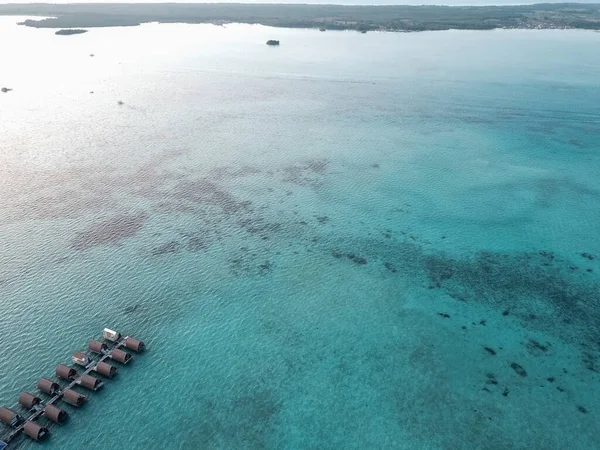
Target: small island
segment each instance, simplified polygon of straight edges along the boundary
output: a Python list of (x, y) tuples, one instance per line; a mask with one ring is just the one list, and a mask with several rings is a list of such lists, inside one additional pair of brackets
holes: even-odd
[(280, 45), (280, 41), (278, 40), (269, 40), (265, 43), (268, 45), (273, 46), (278, 46)]
[(89, 30), (79, 29), (62, 29), (55, 32), (56, 35), (72, 35), (85, 33)]

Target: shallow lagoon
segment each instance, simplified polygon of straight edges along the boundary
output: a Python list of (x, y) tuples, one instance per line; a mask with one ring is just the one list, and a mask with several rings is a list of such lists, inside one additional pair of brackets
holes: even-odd
[[(79, 36), (54, 36), (53, 31), (16, 27), (16, 18), (0, 18), (0, 40), (19, 44), (0, 47), (0, 85), (15, 89), (0, 95), (0, 349), (0, 404), (14, 405), (20, 390), (35, 391), (35, 383), (108, 326), (144, 339), (149, 349), (77, 412), (66, 427), (53, 427), (45, 448), (323, 448), (582, 448), (599, 448), (600, 379), (599, 230), (600, 33), (572, 31), (512, 31), (393, 34), (274, 29), (244, 25), (158, 25), (94, 30)], [(271, 38), (282, 41), (278, 49), (263, 44)]]

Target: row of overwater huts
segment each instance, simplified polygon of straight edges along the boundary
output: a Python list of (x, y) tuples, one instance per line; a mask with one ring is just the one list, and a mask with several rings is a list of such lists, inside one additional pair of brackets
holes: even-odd
[(61, 400), (77, 408), (87, 402), (87, 396), (74, 389), (77, 385), (95, 392), (102, 387), (104, 383), (101, 379), (89, 374), (93, 372), (107, 379), (113, 378), (118, 373), (118, 368), (106, 361), (111, 360), (121, 364), (127, 364), (133, 359), (131, 354), (126, 349), (136, 352), (142, 352), (145, 348), (145, 344), (141, 341), (130, 336), (124, 336), (113, 330), (106, 328), (103, 331), (103, 341), (91, 340), (88, 345), (89, 354), (82, 352), (74, 352), (72, 356), (72, 364), (84, 369), (81, 374), (73, 367), (62, 364), (56, 365), (55, 374), (60, 381), (66, 382), (67, 386), (61, 386), (60, 382), (45, 378), (40, 378), (37, 384), (38, 391), (50, 398), (45, 401), (40, 396), (25, 392), (21, 393), (18, 400), (20, 407), (25, 410), (27, 414), (20, 414), (14, 408), (0, 407), (0, 421), (11, 427), (12, 431), (4, 441), (0, 440), (0, 450), (4, 449), (15, 437), (22, 433), (35, 440), (41, 440), (49, 434), (49, 429), (35, 422), (43, 416), (55, 423), (62, 424), (67, 420), (69, 414), (55, 405)]

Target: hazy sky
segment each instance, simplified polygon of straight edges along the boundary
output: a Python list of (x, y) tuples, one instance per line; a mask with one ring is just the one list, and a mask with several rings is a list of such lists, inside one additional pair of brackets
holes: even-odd
[[(373, 1), (365, 0), (219, 0), (213, 1), (201, 0), (197, 1), (191, 0), (184, 1), (174, 1), (180, 3), (286, 3), (334, 4), (341, 4), (356, 5), (367, 4), (392, 5), (396, 4), (411, 5), (429, 5), (433, 4), (438, 5), (489, 5), (493, 4), (498, 5), (525, 4), (540, 3), (564, 3), (570, 0), (536, 0), (532, 1), (504, 0), (371, 0)], [(132, 0), (80, 0), (75, 2), (34, 0), (0, 0), (0, 4), (13, 3), (168, 3), (173, 1), (165, 0), (144, 0), (140, 1)], [(583, 0), (578, 3), (598, 3), (600, 0)]]

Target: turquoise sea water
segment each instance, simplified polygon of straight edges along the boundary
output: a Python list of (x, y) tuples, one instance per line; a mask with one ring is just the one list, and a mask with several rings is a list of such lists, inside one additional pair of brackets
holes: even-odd
[[(34, 392), (38, 377), (47, 376), (107, 326), (143, 339), (149, 348), (77, 412), (71, 408), (69, 424), (51, 427), (51, 439), (40, 445), (20, 439), (18, 448), (73, 449), (254, 449), (258, 448), (527, 449), (600, 448), (600, 242), (600, 51), (600, 33), (573, 31), (514, 31), (389, 34), (272, 29), (258, 26), (160, 25), (95, 30), (83, 35), (63, 37), (14, 25), (16, 18), (0, 18), (0, 85), (15, 89), (0, 96), (0, 405), (14, 406), (21, 390)], [(282, 40), (279, 49), (263, 45), (270, 38)]]

